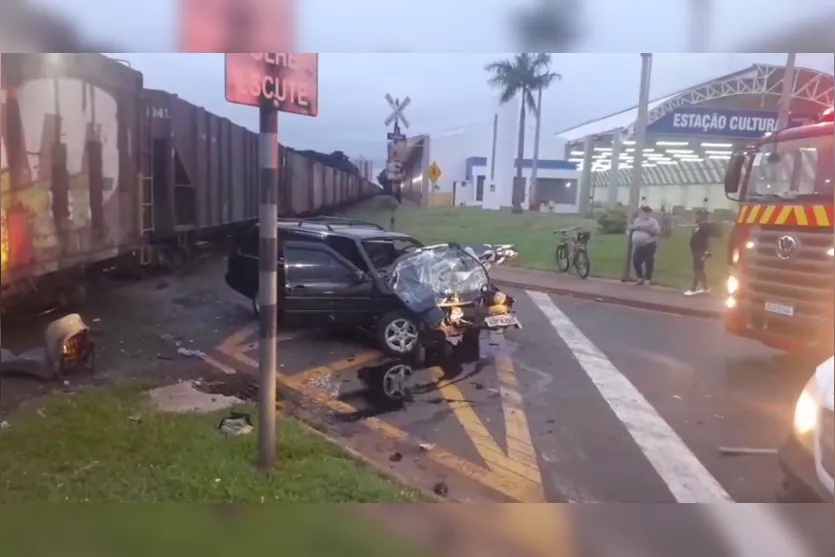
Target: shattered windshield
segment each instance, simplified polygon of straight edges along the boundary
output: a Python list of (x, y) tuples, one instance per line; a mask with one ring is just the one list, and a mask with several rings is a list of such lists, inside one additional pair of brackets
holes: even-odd
[(458, 294), (465, 302), (474, 299), (489, 283), (487, 271), (478, 258), (479, 254), (471, 248), (452, 244), (444, 244), (421, 248), (405, 256), (396, 263), (387, 277), (389, 284), (397, 295), (411, 308), (416, 311), (422, 311), (435, 306), (449, 294)]

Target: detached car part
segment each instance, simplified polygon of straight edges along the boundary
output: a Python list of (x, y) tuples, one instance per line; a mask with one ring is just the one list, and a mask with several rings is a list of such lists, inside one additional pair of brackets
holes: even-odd
[(67, 376), (94, 371), (95, 359), (95, 348), (89, 328), (79, 314), (70, 314), (53, 321), (46, 327), (43, 347), (16, 354), (3, 348), (0, 360), (0, 374), (20, 374), (29, 375), (45, 380), (61, 379)]

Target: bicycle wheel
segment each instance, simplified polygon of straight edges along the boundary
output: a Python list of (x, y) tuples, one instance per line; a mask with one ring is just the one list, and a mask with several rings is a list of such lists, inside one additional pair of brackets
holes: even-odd
[(561, 272), (568, 272), (570, 265), (570, 261), (567, 250), (566, 245), (562, 244), (557, 245), (555, 253), (555, 259), (557, 267)]
[(589, 259), (588, 254), (585, 250), (579, 250), (575, 253), (574, 260), (574, 267), (576, 268), (578, 276), (583, 279), (588, 278), (590, 271), (590, 263)]

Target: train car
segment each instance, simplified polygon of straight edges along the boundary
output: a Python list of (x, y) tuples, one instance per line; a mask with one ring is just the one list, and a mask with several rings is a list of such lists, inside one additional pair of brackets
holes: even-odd
[[(257, 134), (166, 91), (146, 89), (143, 94), (145, 123), (144, 145), (143, 189), (146, 193), (143, 234), (155, 256), (169, 257), (172, 250), (192, 247), (227, 234), (230, 227), (257, 218), (259, 169)], [(155, 257), (145, 256), (143, 263), (149, 263)]]
[[(87, 277), (104, 269), (135, 268), (145, 265), (173, 266), (202, 246), (223, 240), (258, 217), (260, 166), (258, 159), (258, 134), (163, 90), (143, 89), (142, 74), (119, 61), (97, 54), (4, 54), (2, 60), (2, 129), (0, 147), (2, 175), (2, 309), (26, 299), (60, 305), (81, 301), (86, 291)], [(313, 158), (279, 145), (279, 216), (301, 216), (325, 214), (374, 195), (378, 188), (342, 166), (332, 167), (318, 154)]]
[(82, 276), (104, 263), (136, 253), (140, 245), (140, 192), (138, 186), (142, 74), (115, 60), (98, 54), (2, 54), (0, 153), (0, 268), (3, 308), (37, 293), (37, 297), (73, 299), (84, 296)]

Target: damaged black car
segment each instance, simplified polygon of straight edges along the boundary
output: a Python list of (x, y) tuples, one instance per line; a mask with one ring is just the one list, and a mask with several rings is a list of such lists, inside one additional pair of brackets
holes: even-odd
[[(281, 327), (307, 328), (354, 327), (373, 335), (381, 351), (390, 356), (403, 358), (415, 356), (422, 349), (432, 350), (457, 346), (468, 331), (492, 330), (496, 332), (522, 327), (513, 309), (514, 300), (490, 281), (488, 268), (517, 256), (512, 246), (487, 244), (469, 245), (447, 244), (423, 246), (419, 240), (366, 222), (335, 218), (286, 219), (279, 222), (279, 318)], [(258, 229), (254, 226), (237, 237), (229, 255), (226, 282), (234, 290), (250, 299), (257, 313), (258, 273)]]

